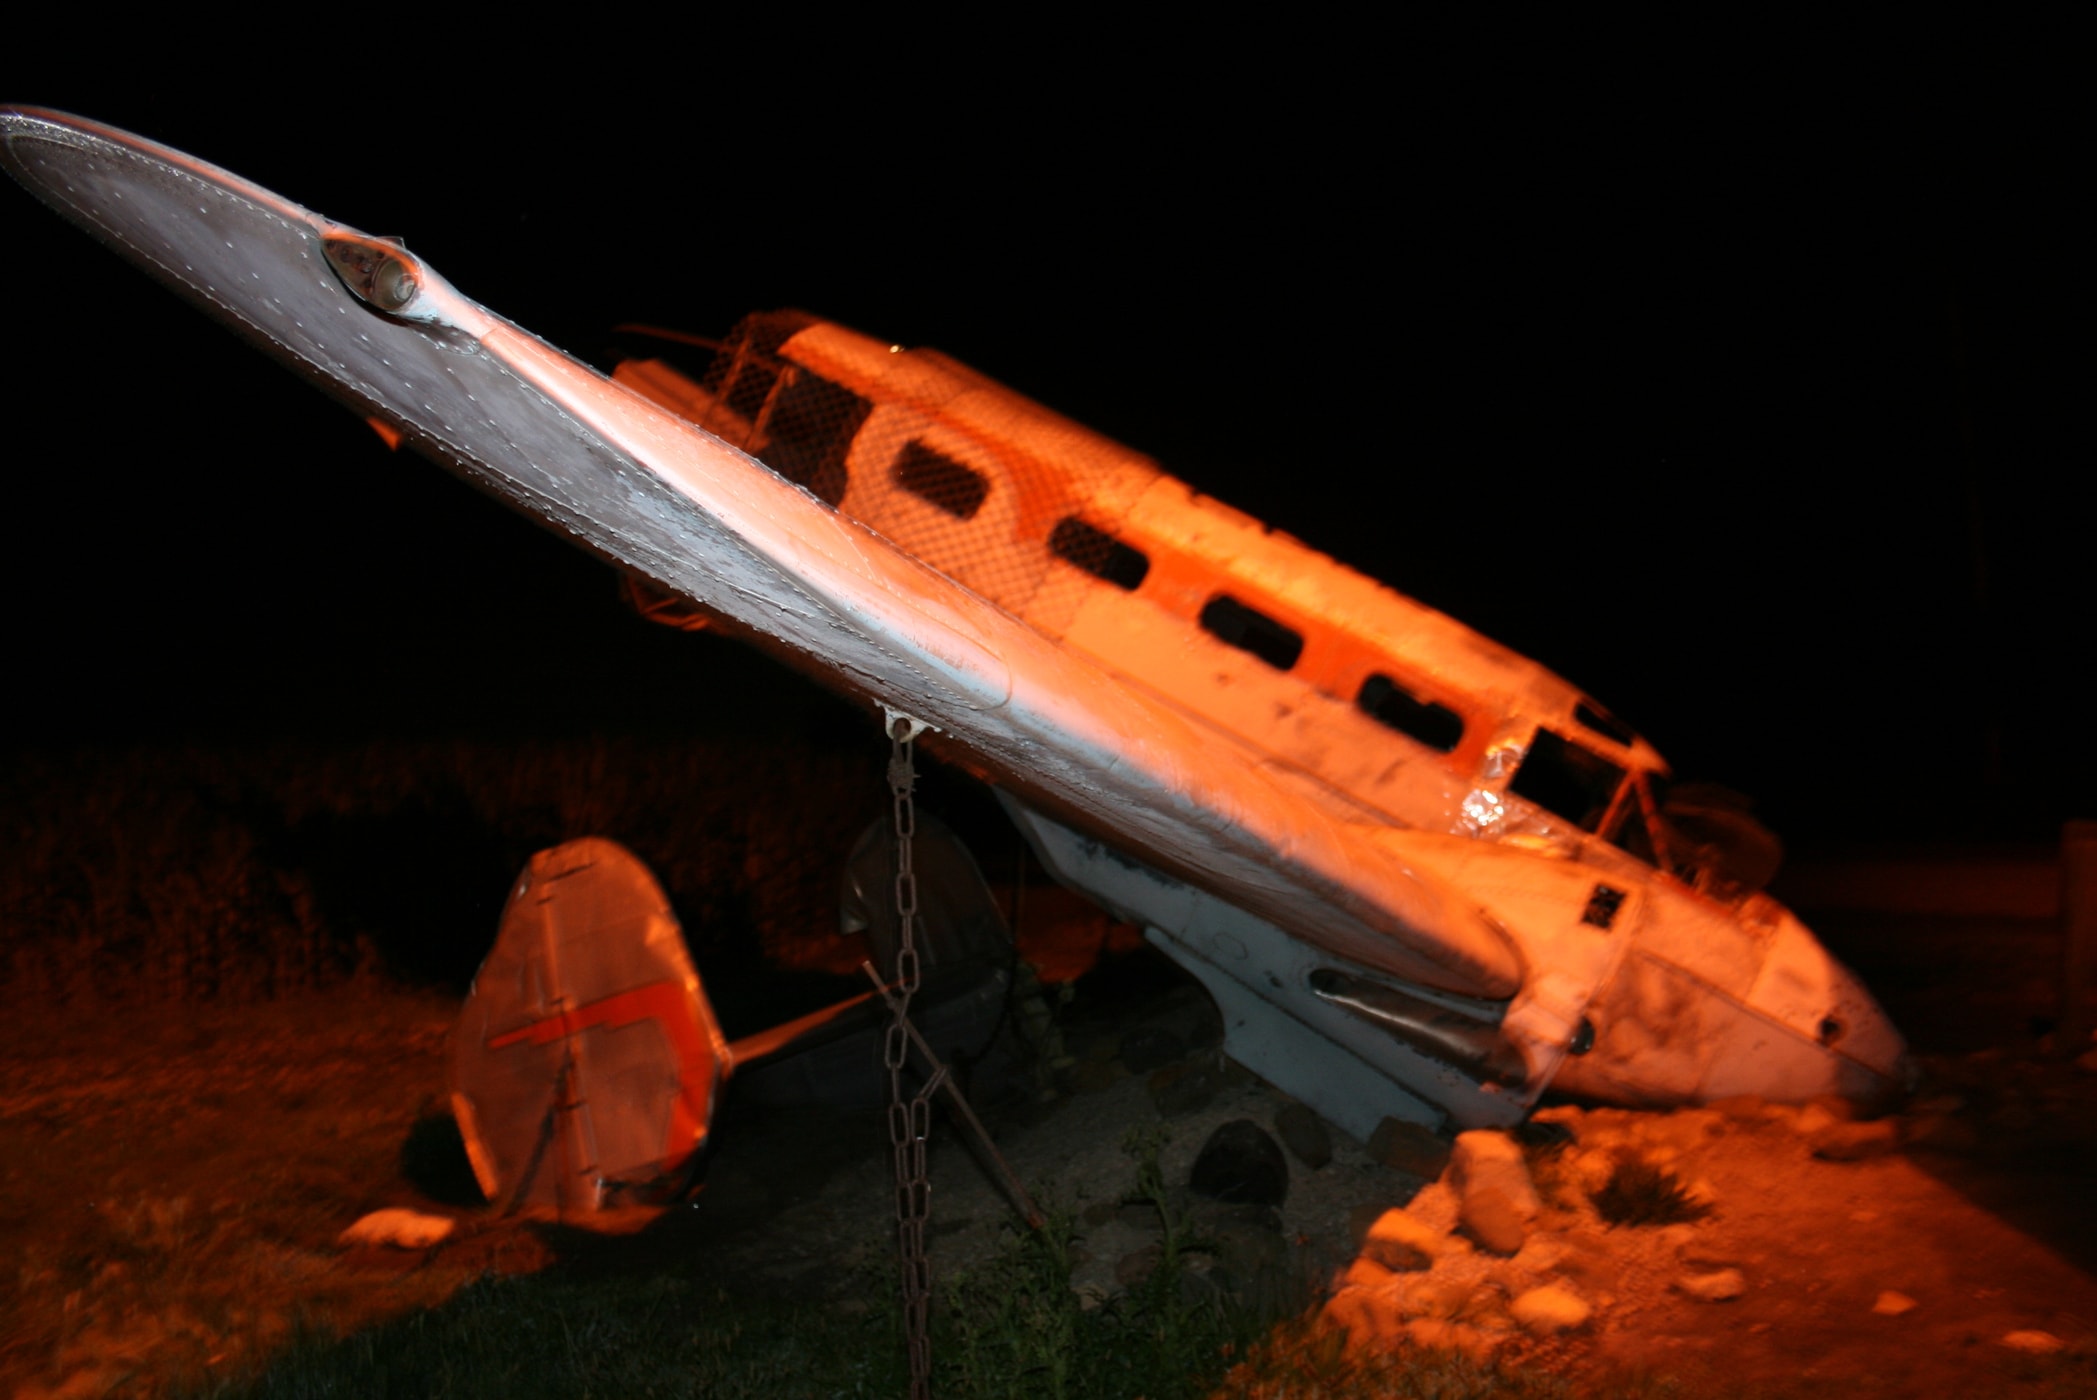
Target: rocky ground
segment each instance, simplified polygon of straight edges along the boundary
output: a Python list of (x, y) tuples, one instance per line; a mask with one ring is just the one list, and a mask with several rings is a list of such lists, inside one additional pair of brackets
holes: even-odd
[[(1896, 1117), (1856, 1123), (1839, 1107), (1738, 1101), (1662, 1114), (1551, 1104), (1516, 1136), (1448, 1140), (1393, 1124), (1364, 1144), (1332, 1130), (1221, 1055), (1214, 1013), (1199, 990), (1137, 954), (1121, 983), (1086, 981), (1059, 1014), (1064, 1050), (1050, 1090), (982, 1100), (999, 1155), (1042, 1205), (1075, 1231), (1070, 1285), (1095, 1304), (1140, 1281), (1172, 1241), (1185, 1249), (1191, 1300), (1227, 1299), (1278, 1316), (1316, 1312), (1362, 1348), (1455, 1347), (1610, 1386), (1617, 1377), (1673, 1378), (1681, 1395), (2097, 1395), (2097, 1059), (2051, 1054), (2042, 1043), (1925, 1058), (1926, 1085)], [(377, 1000), (371, 1006), (228, 1015), (205, 1025), (10, 1033), (0, 1103), (5, 1242), (22, 1267), (1, 1281), (0, 1387), (57, 1395), (82, 1378), (215, 1373), (278, 1347), (299, 1310), (343, 1328), (436, 1302), (486, 1270), (633, 1269), (655, 1255), (696, 1262), (726, 1285), (856, 1310), (893, 1284), (893, 1194), (879, 1115), (724, 1105), (702, 1192), (614, 1238), (543, 1223), (491, 1219), (474, 1205), (440, 1095), (447, 1006)], [(931, 1157), (930, 1257), (939, 1286), (963, 1288), (1014, 1237), (1017, 1215), (966, 1132), (942, 1118)], [(452, 1235), (427, 1251), (338, 1241), (358, 1213), (385, 1205), (451, 1217)], [(1237, 1150), (1204, 1154), (1219, 1131)]]
[[(1926, 1059), (1925, 1087), (1898, 1116), (1861, 1123), (1840, 1102), (1789, 1106), (1744, 1099), (1663, 1114), (1551, 1104), (1517, 1135), (1470, 1134), (1452, 1143), (1391, 1122), (1368, 1144), (1333, 1130), (1220, 1055), (1212, 1012), (1196, 988), (1168, 986), (1146, 999), (1072, 1010), (1060, 1096), (991, 1115), (1000, 1153), (1016, 1175), (1077, 1230), (1071, 1286), (1098, 1301), (1142, 1279), (1161, 1254), (1168, 1221), (1192, 1247), (1190, 1287), (1278, 1313), (1315, 1308), (1361, 1347), (1447, 1346), (1585, 1376), (1671, 1377), (1692, 1394), (1780, 1393), (1906, 1396), (2097, 1392), (2097, 1217), (2088, 1194), (2097, 1152), (2097, 1052), (2080, 1058), (2000, 1051)], [(768, 1165), (803, 1132), (755, 1124), (740, 1148), (725, 1134), (712, 1177), (685, 1224), (736, 1278), (847, 1301), (890, 1268), (888, 1160), (877, 1152), (843, 1156), (793, 1183)], [(932, 1154), (931, 1260), (940, 1280), (962, 1280), (1011, 1239), (1016, 1214), (959, 1129), (946, 1124)], [(1242, 1148), (1221, 1171), (1203, 1150), (1233, 1123)], [(1166, 1215), (1140, 1189), (1140, 1167), (1153, 1152)]]

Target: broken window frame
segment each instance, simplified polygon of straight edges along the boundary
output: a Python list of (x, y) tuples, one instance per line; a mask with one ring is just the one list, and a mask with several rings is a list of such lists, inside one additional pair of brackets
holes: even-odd
[[(1598, 835), (1609, 828), (1609, 820), (1619, 808), (1630, 769), (1544, 725), (1537, 726), (1507, 787), (1508, 793), (1586, 835)], [(1560, 781), (1581, 787), (1591, 796), (1594, 790), (1587, 785), (1587, 775), (1579, 771), (1583, 764), (1616, 772), (1606, 802), (1590, 802), (1579, 815), (1573, 815), (1554, 801), (1565, 794), (1551, 790)], [(1531, 779), (1529, 791), (1521, 788), (1526, 774)], [(1551, 749), (1554, 744), (1566, 752), (1555, 756)]]

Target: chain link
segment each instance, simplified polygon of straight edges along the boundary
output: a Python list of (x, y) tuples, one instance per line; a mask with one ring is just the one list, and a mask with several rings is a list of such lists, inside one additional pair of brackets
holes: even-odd
[(925, 1154), (931, 1119), (931, 1099), (945, 1078), (944, 1068), (937, 1069), (914, 1097), (905, 1095), (904, 1070), (910, 1043), (909, 1008), (921, 976), (915, 935), (918, 918), (917, 884), (912, 861), (912, 841), (915, 831), (914, 786), (914, 724), (908, 717), (890, 714), (891, 753), (887, 773), (891, 793), (897, 859), (894, 889), (899, 939), (893, 978), (894, 994), (888, 998), (892, 1016), (882, 1049), (891, 1087), (888, 1119), (895, 1174), (898, 1239), (905, 1326), (911, 1369), (911, 1400), (930, 1400), (930, 1359), (928, 1324), (931, 1281), (923, 1240), (931, 1196)]

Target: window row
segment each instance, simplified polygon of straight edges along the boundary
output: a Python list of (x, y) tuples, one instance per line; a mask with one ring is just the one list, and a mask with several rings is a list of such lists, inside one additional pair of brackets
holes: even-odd
[[(1362, 684), (1354, 702), (1366, 715), (1438, 752), (1450, 753), (1460, 744), (1465, 728), (1462, 716), (1445, 705), (1419, 697), (1391, 677), (1380, 672), (1371, 674)], [(1209, 600), (1198, 617), (1199, 625), (1218, 640), (1252, 655), (1277, 670), (1286, 672), (1296, 666), (1306, 643), (1301, 632), (1230, 595), (1219, 594)], [(1135, 591), (1149, 572), (1147, 555), (1073, 516), (1060, 521), (1050, 536), (1050, 550), (1066, 562), (1125, 591)]]

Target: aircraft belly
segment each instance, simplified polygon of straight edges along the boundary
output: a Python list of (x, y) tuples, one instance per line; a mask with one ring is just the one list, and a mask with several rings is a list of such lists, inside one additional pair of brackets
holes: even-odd
[(1050, 872), (1127, 920), (1147, 927), (1147, 938), (1204, 982), (1224, 1013), (1229, 1054), (1364, 1140), (1384, 1116), (1438, 1124), (1444, 1116), (1464, 1127), (1500, 1126), (1519, 1120), (1533, 1104), (1548, 1075), (1513, 1086), (1485, 1081), (1462, 1065), (1428, 1054), (1312, 990), (1320, 970), (1368, 971), (1417, 986), (1436, 972), (1395, 939), (1338, 946), (1294, 933), (1132, 859), (1031, 810), (1001, 791), (1000, 798)]

